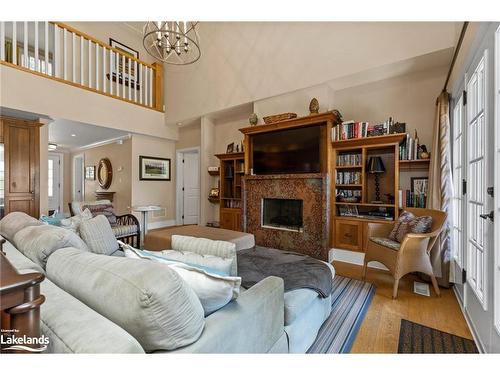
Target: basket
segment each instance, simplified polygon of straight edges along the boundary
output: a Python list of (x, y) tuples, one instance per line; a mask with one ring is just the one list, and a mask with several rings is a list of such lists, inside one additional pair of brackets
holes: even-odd
[(263, 117), (265, 124), (269, 124), (283, 121), (288, 120), (295, 118), (297, 118), (297, 114), (295, 113), (284, 113), (280, 114)]

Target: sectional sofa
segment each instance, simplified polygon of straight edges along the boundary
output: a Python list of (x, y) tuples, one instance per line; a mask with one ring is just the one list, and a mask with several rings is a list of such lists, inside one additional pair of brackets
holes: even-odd
[(205, 317), (195, 294), (183, 280), (164, 266), (150, 261), (125, 258), (120, 250), (105, 255), (91, 246), (75, 233), (66, 229), (47, 225), (22, 213), (11, 213), (0, 221), (0, 234), (8, 241), (3, 245), (6, 256), (20, 273), (36, 271), (44, 273), (46, 277), (41, 286), (41, 292), (47, 298), (41, 309), (41, 332), (51, 340), (47, 352), (54, 353), (304, 353), (314, 341), (319, 329), (331, 312), (331, 298), (320, 298), (316, 292), (305, 288), (284, 293), (283, 279), (271, 276), (247, 290), (243, 290), (239, 297), (219, 310)]

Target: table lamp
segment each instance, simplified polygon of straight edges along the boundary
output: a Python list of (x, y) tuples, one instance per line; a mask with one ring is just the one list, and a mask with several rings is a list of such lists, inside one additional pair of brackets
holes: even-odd
[(380, 174), (385, 172), (385, 168), (381, 157), (379, 156), (370, 157), (370, 158), (368, 162), (368, 173), (373, 174), (374, 174), (375, 180), (375, 196), (376, 200), (371, 202), (374, 203), (383, 203), (380, 198)]

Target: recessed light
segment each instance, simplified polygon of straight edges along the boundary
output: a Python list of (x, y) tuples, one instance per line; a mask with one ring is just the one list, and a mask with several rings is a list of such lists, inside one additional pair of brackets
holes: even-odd
[(71, 134), (72, 137), (76, 137), (76, 134)]
[(48, 144), (48, 149), (49, 151), (53, 151), (57, 149), (57, 144), (51, 143)]
[(178, 122), (177, 125), (178, 126), (182, 126), (182, 122)]

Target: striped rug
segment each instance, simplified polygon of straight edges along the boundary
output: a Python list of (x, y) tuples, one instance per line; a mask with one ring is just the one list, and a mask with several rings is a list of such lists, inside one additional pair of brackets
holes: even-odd
[(375, 292), (375, 287), (369, 283), (336, 275), (334, 281), (332, 300), (332, 311), (329, 317), (323, 324), (313, 345), (309, 348), (308, 353), (318, 354), (329, 353), (349, 353)]

